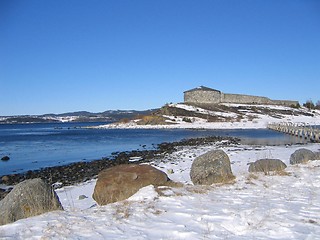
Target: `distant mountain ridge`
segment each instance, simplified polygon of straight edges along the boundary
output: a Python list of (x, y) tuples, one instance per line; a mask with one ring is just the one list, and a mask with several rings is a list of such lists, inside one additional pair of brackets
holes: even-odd
[(136, 110), (108, 110), (103, 112), (97, 113), (92, 113), (87, 111), (83, 111), (71, 112), (59, 114), (54, 114), (32, 115), (7, 116), (0, 116), (0, 124), (28, 123), (40, 123), (63, 122), (95, 122), (118, 121), (122, 119), (128, 118), (132, 118), (136, 116), (143, 115), (148, 115), (159, 109), (150, 109), (148, 110), (144, 110), (140, 111)]

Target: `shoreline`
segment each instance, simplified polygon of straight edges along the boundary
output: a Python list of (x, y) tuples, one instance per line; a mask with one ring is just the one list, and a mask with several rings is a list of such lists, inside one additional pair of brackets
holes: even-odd
[[(207, 145), (218, 142), (225, 141), (224, 145), (234, 144), (239, 145), (241, 140), (239, 138), (215, 136), (208, 137), (204, 137), (185, 139), (174, 142), (164, 142), (156, 145), (156, 149), (150, 150), (137, 150), (117, 152), (112, 153), (109, 157), (105, 157), (101, 159), (87, 162), (77, 162), (65, 165), (43, 168), (35, 170), (31, 170), (20, 173), (9, 174), (0, 176), (0, 185), (11, 186), (28, 179), (41, 178), (56, 188), (60, 188), (64, 186), (68, 186), (88, 181), (95, 178), (101, 170), (114, 166), (122, 164), (139, 163), (144, 163), (159, 159), (165, 155), (170, 154), (176, 151), (178, 147)], [(10, 187), (6, 189), (0, 189), (0, 200), (2, 199), (13, 189)]]
[(194, 123), (172, 124), (161, 124), (153, 125), (149, 124), (145, 125), (138, 124), (134, 122), (127, 123), (113, 123), (102, 125), (95, 126), (91, 127), (85, 127), (91, 129), (180, 129), (203, 130), (216, 130), (239, 129), (267, 129), (267, 123), (263, 122), (256, 122), (252, 123), (244, 122), (204, 122)]
[[(8, 176), (13, 179), (6, 180), (9, 185), (14, 184), (22, 180), (27, 179), (33, 176), (40, 171), (45, 171), (52, 176), (51, 178), (59, 180), (56, 176), (57, 174), (60, 178), (62, 174), (51, 173), (51, 169), (58, 168), (62, 168), (62, 170), (67, 167), (74, 168), (79, 171), (83, 171), (82, 168), (86, 168), (87, 165), (97, 165), (98, 168), (101, 165), (109, 167), (115, 164), (113, 163), (120, 159), (120, 157), (110, 151), (106, 154), (102, 154), (96, 158), (96, 157), (86, 159), (79, 156), (75, 160), (74, 162), (66, 163), (62, 161), (52, 166), (46, 166), (35, 168), (26, 166), (25, 168), (18, 171), (7, 172), (3, 171), (0, 175), (0, 184), (3, 184), (2, 177), (4, 176)], [(263, 145), (274, 144), (278, 145), (287, 144), (297, 144), (297, 141), (289, 139), (290, 140), (280, 140), (275, 142), (269, 143), (267, 139), (265, 143), (263, 140), (242, 136), (240, 143), (244, 144), (255, 145), (253, 144)], [(147, 148), (143, 147), (144, 145), (139, 144), (142, 148), (135, 150), (127, 150), (125, 147), (120, 150), (116, 148), (112, 149), (114, 151), (118, 151), (115, 153), (124, 152), (120, 155), (124, 157), (124, 153), (128, 154), (128, 151), (134, 152), (136, 155), (138, 151), (139, 152), (145, 153), (141, 155), (147, 155), (147, 153), (157, 149), (157, 145), (161, 145), (161, 140), (159, 144), (152, 144), (152, 146)], [(181, 128), (181, 130), (200, 131), (209, 131), (205, 128)], [(214, 133), (213, 136), (237, 137), (237, 135), (230, 134), (228, 133), (224, 135), (223, 133)], [(227, 129), (213, 129), (216, 130), (223, 130), (221, 131), (230, 130), (238, 130), (233, 128)], [(197, 138), (198, 133), (190, 138), (186, 136), (188, 139)], [(111, 161), (111, 163), (108, 162), (104, 164), (101, 163), (102, 159), (104, 161)], [(171, 131), (172, 129), (165, 128), (164, 131)], [(155, 129), (162, 130), (157, 127), (158, 125), (154, 125)], [(147, 131), (152, 129), (141, 129)], [(300, 140), (298, 143), (304, 144), (305, 142), (301, 143)], [(95, 126), (89, 128), (96, 128)], [(162, 140), (167, 141), (166, 138)], [(168, 141), (175, 141), (174, 139)], [(74, 181), (72, 179), (71, 185)], [(86, 179), (86, 176), (82, 177)], [(254, 130), (259, 130), (257, 129), (251, 129)], [(150, 125), (145, 126), (149, 127)]]

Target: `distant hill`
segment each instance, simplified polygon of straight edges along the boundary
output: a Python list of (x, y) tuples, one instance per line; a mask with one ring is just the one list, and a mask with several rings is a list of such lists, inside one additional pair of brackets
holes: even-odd
[(58, 114), (29, 115), (13, 116), (0, 116), (0, 124), (26, 123), (41, 123), (64, 122), (107, 122), (105, 121), (112, 122), (119, 121), (123, 119), (130, 119), (142, 115), (148, 115), (155, 111), (159, 109), (152, 109), (148, 110), (139, 111), (135, 110), (109, 110), (99, 113), (93, 113), (85, 111), (81, 111)]

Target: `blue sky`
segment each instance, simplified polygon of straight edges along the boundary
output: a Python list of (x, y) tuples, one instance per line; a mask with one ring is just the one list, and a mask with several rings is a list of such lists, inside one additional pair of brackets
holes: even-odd
[(235, 0), (107, 0), (46, 0), (1, 0), (0, 5), (0, 115), (58, 113), (83, 110), (98, 112), (110, 109), (146, 109), (160, 107), (166, 103), (183, 101), (183, 91), (202, 85), (220, 90), (227, 93), (237, 93), (266, 96), (275, 99), (299, 100), (301, 104), (310, 99), (316, 102), (320, 99), (320, 1), (302, 0), (245, 0), (241, 1)]

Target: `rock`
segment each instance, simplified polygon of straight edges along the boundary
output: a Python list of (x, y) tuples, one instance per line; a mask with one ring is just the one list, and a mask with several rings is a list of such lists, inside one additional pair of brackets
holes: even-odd
[(169, 180), (165, 173), (151, 166), (147, 165), (127, 164), (123, 164), (125, 165), (120, 165), (110, 168), (104, 170), (99, 173), (97, 182), (94, 189), (93, 198), (99, 205), (103, 205), (114, 202), (124, 200), (128, 198), (134, 194), (141, 188), (149, 185), (153, 185), (158, 186), (166, 184)]
[(232, 172), (229, 158), (225, 152), (221, 150), (214, 150), (206, 153), (196, 158), (193, 162), (191, 168), (190, 176), (193, 184), (198, 185), (210, 185), (214, 183), (222, 183), (227, 182), (235, 178)]
[(315, 160), (316, 158), (316, 154), (310, 150), (303, 148), (296, 150), (292, 155), (291, 153), (290, 160), (290, 164), (294, 164), (305, 163), (309, 161), (310, 160)]
[(80, 200), (82, 200), (88, 198), (86, 195), (81, 195), (77, 198)]
[(262, 159), (255, 161), (256, 162), (250, 164), (248, 171), (251, 172), (262, 172), (267, 173), (273, 171), (280, 171), (286, 168), (287, 167), (285, 163), (278, 159)]
[(0, 201), (2, 199), (7, 195), (5, 189), (0, 188)]
[(320, 152), (314, 152), (315, 156), (315, 160), (320, 160)]
[(10, 179), (7, 175), (3, 176), (2, 175), (1, 181), (4, 183), (8, 182)]
[(11, 192), (13, 188), (11, 187), (5, 187), (4, 189), (0, 188), (0, 200), (2, 200), (4, 198), (6, 198), (4, 197), (10, 193), (10, 190)]
[(3, 161), (7, 161), (10, 160), (10, 157), (8, 156), (4, 156), (0, 159)]
[(42, 180), (38, 178), (34, 179), (28, 180), (22, 182), (15, 186), (13, 190), (2, 200), (0, 202), (0, 225), (2, 225), (16, 221), (25, 218), (38, 215), (47, 212), (55, 210), (63, 210), (63, 207), (62, 207), (58, 197), (50, 185), (49, 185)]

